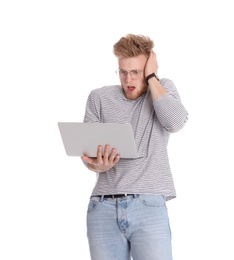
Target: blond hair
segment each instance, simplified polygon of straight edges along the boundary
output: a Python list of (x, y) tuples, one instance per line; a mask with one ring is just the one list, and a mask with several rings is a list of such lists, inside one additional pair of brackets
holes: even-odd
[(113, 47), (114, 47), (113, 51), (116, 57), (121, 58), (128, 58), (137, 56), (141, 54), (145, 55), (148, 58), (150, 54), (151, 50), (154, 46), (154, 42), (147, 36), (130, 34), (128, 34), (124, 37), (120, 38), (120, 40), (116, 43), (115, 43)]

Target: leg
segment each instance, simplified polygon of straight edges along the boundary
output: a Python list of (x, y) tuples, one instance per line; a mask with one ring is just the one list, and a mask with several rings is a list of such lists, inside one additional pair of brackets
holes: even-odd
[(145, 195), (141, 195), (133, 202), (131, 212), (130, 227), (129, 231), (131, 235), (130, 235), (129, 239), (131, 243), (131, 250), (132, 256), (134, 260), (172, 260), (171, 235), (169, 223), (167, 210), (163, 196)]
[(116, 200), (104, 200), (97, 197), (90, 198), (90, 201), (87, 216), (87, 234), (89, 243), (91, 259), (94, 260), (130, 260), (129, 243), (124, 234), (120, 230), (117, 222), (116, 209)]

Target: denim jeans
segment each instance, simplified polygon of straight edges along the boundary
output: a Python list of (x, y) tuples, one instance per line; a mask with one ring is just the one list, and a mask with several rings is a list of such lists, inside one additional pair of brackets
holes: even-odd
[(90, 198), (87, 215), (87, 233), (89, 244), (91, 259), (96, 260), (172, 260), (171, 234), (166, 204), (164, 197), (155, 195), (131, 195), (115, 199), (110, 198), (96, 197), (95, 196)]

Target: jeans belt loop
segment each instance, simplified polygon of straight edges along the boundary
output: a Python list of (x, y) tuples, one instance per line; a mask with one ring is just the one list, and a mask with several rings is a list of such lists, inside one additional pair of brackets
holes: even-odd
[(104, 195), (101, 195), (100, 201), (101, 203), (104, 199)]

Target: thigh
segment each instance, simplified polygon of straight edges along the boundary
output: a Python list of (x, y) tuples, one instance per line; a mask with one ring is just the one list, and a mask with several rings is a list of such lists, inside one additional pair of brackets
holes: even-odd
[(94, 260), (130, 260), (129, 243), (124, 234), (120, 230), (118, 226), (116, 214), (116, 206), (115, 201), (101, 200), (97, 197), (92, 197), (89, 203), (87, 215), (87, 233), (89, 244), (91, 259)]
[(131, 221), (133, 228), (130, 238), (132, 255), (134, 260), (172, 260), (171, 239), (171, 234), (168, 216), (165, 199), (161, 196), (147, 195), (140, 195), (135, 201), (133, 218)]

